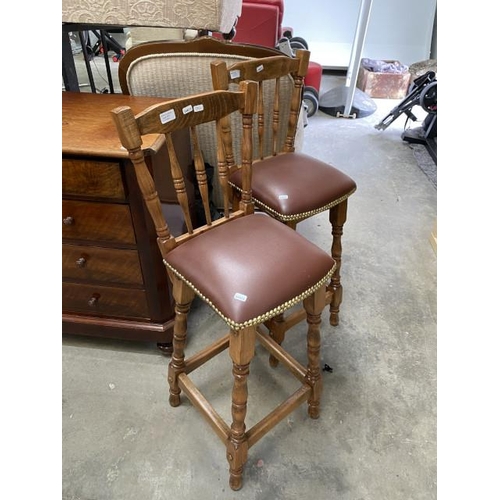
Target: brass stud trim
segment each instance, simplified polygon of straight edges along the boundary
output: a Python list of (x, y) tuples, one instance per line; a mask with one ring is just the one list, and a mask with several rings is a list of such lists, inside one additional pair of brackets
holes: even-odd
[[(286, 215), (281, 213), (277, 211), (253, 197), (252, 198), (255, 204), (259, 206), (279, 220), (284, 222), (291, 221), (295, 221), (302, 220), (309, 217), (316, 215), (333, 207), (343, 202), (356, 191), (356, 187), (354, 189), (345, 195), (317, 209), (313, 210), (290, 215)], [(230, 182), (229, 183), (230, 185), (240, 192), (242, 192), (241, 188)]]
[(242, 323), (236, 322), (226, 316), (212, 303), (210, 299), (205, 296), (185, 277), (163, 259), (164, 265), (174, 273), (178, 277), (186, 283), (200, 298), (210, 305), (221, 318), (234, 330), (238, 330), (263, 323), (268, 320), (284, 312), (296, 304), (302, 301), (316, 291), (330, 279), (336, 268), (336, 264), (335, 262), (327, 274), (318, 282), (297, 296), (263, 314)]

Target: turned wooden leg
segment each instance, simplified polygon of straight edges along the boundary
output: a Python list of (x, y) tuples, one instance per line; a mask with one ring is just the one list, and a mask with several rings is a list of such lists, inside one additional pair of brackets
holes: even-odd
[(180, 388), (178, 384), (178, 375), (185, 371), (185, 359), (184, 352), (187, 334), (187, 316), (194, 298), (194, 292), (181, 280), (170, 272), (173, 288), (172, 294), (175, 302), (175, 315), (173, 333), (173, 351), (171, 360), (168, 367), (169, 399), (170, 405), (174, 407), (179, 406), (180, 402)]
[(231, 409), (232, 417), (232, 421), (226, 449), (226, 456), (229, 463), (229, 484), (232, 490), (239, 490), (242, 486), (242, 477), (243, 469), (248, 457), (248, 445), (245, 422), (248, 395), (247, 380), (249, 372), (249, 364), (254, 355), (256, 332), (255, 327), (250, 327), (236, 331), (231, 331), (230, 338), (229, 353), (233, 362), (233, 372), (234, 382), (232, 394), (232, 404)]
[(307, 316), (308, 329), (307, 338), (307, 345), (308, 363), (306, 377), (306, 381), (312, 388), (311, 396), (308, 400), (308, 413), (311, 418), (315, 419), (319, 417), (320, 409), (320, 401), (322, 389), (322, 380), (320, 366), (320, 348), (321, 342), (320, 333), (321, 315), (324, 307), (326, 290), (322, 288), (303, 301)]
[[(285, 319), (284, 314), (280, 314), (265, 322), (265, 325), (268, 329), (271, 337), (277, 344), (281, 345), (284, 339), (286, 331), (288, 327)], [(269, 362), (270, 366), (274, 368), (278, 366), (279, 362), (280, 361), (271, 354), (269, 357)], [(287, 221), (283, 223), (295, 231), (297, 226), (297, 221)]]
[(336, 262), (336, 269), (327, 288), (332, 291), (332, 299), (330, 305), (330, 324), (336, 327), (339, 323), (339, 311), (342, 298), (343, 290), (340, 279), (340, 275), (342, 248), (341, 238), (343, 233), (343, 227), (347, 217), (347, 199), (341, 203), (331, 208), (329, 218), (332, 228), (332, 235), (333, 239), (332, 243), (331, 252), (332, 257)]
[[(269, 330), (270, 337), (277, 343), (281, 345), (284, 339), (286, 331), (286, 323), (284, 318), (284, 314), (279, 314), (281, 315), (276, 316), (270, 320), (265, 323), (266, 326)], [(279, 360), (271, 354), (269, 357), (269, 362), (270, 366), (274, 368), (278, 366)]]

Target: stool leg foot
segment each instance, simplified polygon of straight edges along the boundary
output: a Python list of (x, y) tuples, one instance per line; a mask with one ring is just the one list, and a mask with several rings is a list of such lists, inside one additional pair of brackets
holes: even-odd
[(332, 299), (330, 305), (330, 316), (329, 321), (332, 326), (338, 326), (339, 322), (339, 311), (342, 300), (343, 290), (340, 278), (340, 274), (342, 251), (342, 244), (341, 239), (343, 232), (343, 227), (346, 221), (347, 215), (347, 200), (344, 200), (343, 202), (331, 208), (329, 218), (332, 228), (332, 238), (333, 236), (331, 251), (332, 258), (336, 261), (336, 269), (327, 288), (333, 292)]
[(234, 491), (236, 491), (240, 490), (243, 484), (242, 477), (243, 467), (242, 467), (237, 470), (230, 470), (229, 487)]
[(320, 347), (321, 343), (320, 332), (321, 316), (325, 301), (325, 289), (321, 288), (312, 295), (304, 300), (304, 308), (306, 309), (308, 326), (307, 339), (307, 347), (308, 363), (306, 377), (306, 381), (312, 388), (311, 394), (308, 400), (308, 413), (311, 418), (315, 419), (319, 418), (320, 410), (320, 401), (322, 389), (322, 382), (320, 366)]
[(176, 395), (170, 394), (169, 397), (169, 402), (170, 406), (175, 407), (181, 406), (180, 405), (180, 395)]
[(172, 273), (171, 278), (173, 286), (173, 295), (175, 302), (175, 315), (173, 333), (173, 351), (171, 360), (168, 368), (169, 402), (172, 407), (176, 407), (180, 405), (180, 395), (181, 391), (178, 382), (178, 374), (185, 372), (185, 357), (184, 353), (187, 335), (187, 318), (195, 293)]
[(269, 364), (272, 368), (276, 368), (278, 366), (279, 362), (280, 361), (273, 356), (271, 354), (269, 357)]

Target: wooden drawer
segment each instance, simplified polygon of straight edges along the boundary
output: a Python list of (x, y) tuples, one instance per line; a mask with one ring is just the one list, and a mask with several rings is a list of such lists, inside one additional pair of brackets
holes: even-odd
[(62, 282), (62, 304), (63, 312), (73, 312), (82, 313), (99, 316), (107, 316), (129, 318), (140, 318), (149, 319), (146, 295), (144, 290), (122, 288), (93, 285), (88, 285)]
[(107, 282), (114, 283), (137, 285), (143, 285), (141, 267), (137, 250), (116, 249), (88, 246), (81, 246), (64, 244), (62, 248), (62, 274), (63, 278), (70, 279)]
[(62, 159), (62, 191), (63, 195), (71, 195), (101, 198), (107, 198), (111, 200), (121, 201), (125, 201), (125, 192), (119, 162), (114, 162)]
[(62, 233), (62, 238), (114, 243), (135, 244), (135, 235), (129, 207), (126, 205), (76, 201), (70, 200), (63, 200), (62, 205), (63, 226)]

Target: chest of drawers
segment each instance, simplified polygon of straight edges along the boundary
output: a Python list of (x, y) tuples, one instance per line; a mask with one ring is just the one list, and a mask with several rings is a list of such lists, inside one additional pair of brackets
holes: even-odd
[[(129, 105), (135, 113), (165, 99), (99, 94), (62, 92), (63, 143), (62, 158), (62, 309), (63, 333), (155, 342), (165, 353), (169, 353), (171, 346), (174, 311), (167, 277), (156, 242), (156, 233), (142, 200), (133, 168), (119, 141), (109, 110), (121, 105)], [(171, 215), (178, 215), (179, 227), (172, 227), (173, 233), (180, 229), (181, 217), (169, 171), (169, 165), (163, 137), (151, 136), (150, 142), (144, 145), (152, 173), (159, 182), (159, 193), (165, 210)], [(190, 145), (187, 134), (179, 134), (174, 145), (183, 154), (182, 168), (187, 169), (191, 163)], [(188, 194), (193, 201), (195, 195), (190, 187)]]

